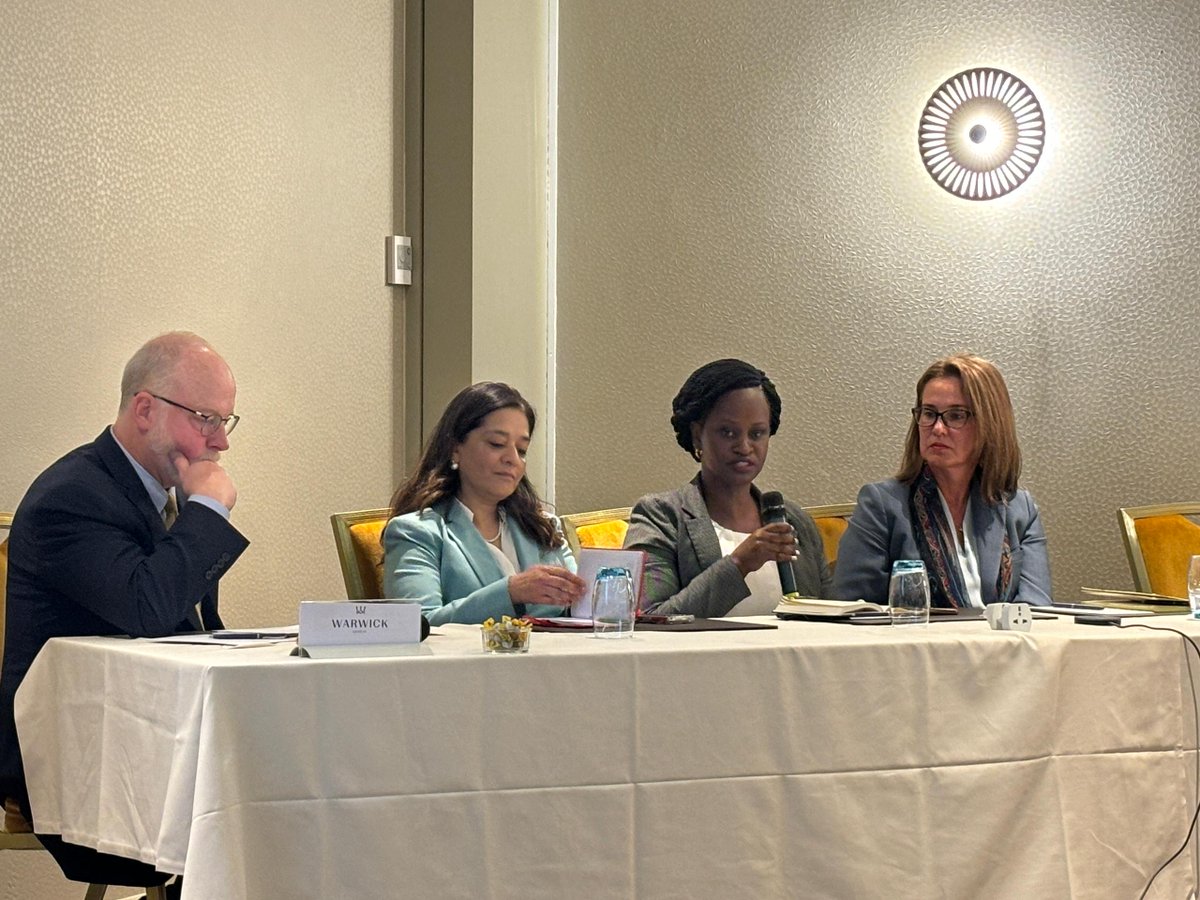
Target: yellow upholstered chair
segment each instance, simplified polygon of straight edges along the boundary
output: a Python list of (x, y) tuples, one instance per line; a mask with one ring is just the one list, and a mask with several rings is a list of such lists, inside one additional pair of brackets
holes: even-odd
[[(5, 800), (2, 815), (4, 820), (0, 824), (0, 849), (38, 850), (43, 848), (31, 831), (30, 825), (21, 814), (14, 800)], [(3, 639), (4, 635), (8, 549), (7, 533), (12, 524), (12, 514), (0, 512), (0, 661), (3, 656)]]
[[(29, 825), (11, 801), (6, 801), (3, 813), (3, 822), (0, 826), (0, 849), (42, 849), (41, 845), (30, 831)], [(0, 661), (3, 655), (8, 549), (7, 532), (11, 526), (12, 515), (8, 513), (0, 513)]]
[(0, 660), (3, 656), (3, 648), (5, 621), (5, 609), (8, 551), (7, 533), (11, 526), (12, 520), (12, 513), (0, 513)]
[[(44, 850), (43, 846), (32, 832), (31, 825), (21, 813), (16, 801), (6, 798), (0, 811), (0, 850)], [(3, 640), (5, 619), (8, 548), (7, 533), (12, 523), (12, 514), (0, 512), (0, 662), (3, 657)], [(87, 887), (84, 900), (103, 900), (107, 885), (92, 884)], [(164, 887), (147, 888), (147, 897), (151, 900), (165, 900), (166, 896)]]
[(1120, 508), (1118, 514), (1127, 555), (1136, 590), (1181, 598), (1187, 598), (1187, 572), (1190, 556), (1200, 553), (1200, 501), (1138, 507)]
[(831, 570), (835, 569), (839, 542), (848, 526), (850, 518), (856, 507), (856, 503), (845, 503), (805, 507), (805, 511), (813, 518), (823, 542), (825, 557), (830, 566)]
[(338, 555), (349, 600), (381, 599), (383, 595), (383, 548), (381, 542), (381, 534), (390, 517), (390, 509), (384, 508), (332, 514), (331, 521)]
[(565, 536), (572, 551), (577, 554), (582, 547), (613, 549), (621, 549), (627, 530), (632, 507), (624, 507), (565, 515), (561, 517)]

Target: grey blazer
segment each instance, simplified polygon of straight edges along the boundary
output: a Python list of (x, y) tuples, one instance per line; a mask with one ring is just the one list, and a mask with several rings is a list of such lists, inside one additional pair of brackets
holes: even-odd
[[(732, 559), (723, 556), (702, 495), (698, 476), (678, 490), (644, 496), (633, 508), (624, 547), (646, 552), (642, 608), (647, 613), (688, 613), (707, 618), (724, 616), (751, 592)], [(791, 565), (800, 595), (829, 597), (832, 580), (825, 560), (822, 540), (811, 517), (795, 504), (785, 500), (786, 519), (796, 531), (800, 554)], [(751, 488), (757, 501), (761, 496), (757, 488)]]
[[(982, 599), (985, 605), (1001, 601), (1050, 604), (1051, 583), (1045, 534), (1036, 504), (1028, 492), (1019, 489), (1007, 503), (989, 504), (982, 498), (977, 483), (972, 486), (971, 515), (979, 560)], [(832, 595), (840, 599), (861, 599), (886, 603), (891, 566), (896, 559), (920, 559), (920, 554), (911, 523), (908, 485), (893, 479), (863, 486), (858, 495), (857, 506), (839, 545)], [(996, 586), (1003, 535), (1008, 534), (1012, 568), (1008, 597), (996, 597)]]

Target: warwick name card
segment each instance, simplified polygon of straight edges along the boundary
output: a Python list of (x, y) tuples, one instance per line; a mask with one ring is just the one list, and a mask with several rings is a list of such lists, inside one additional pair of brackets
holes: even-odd
[(315, 658), (403, 655), (417, 651), (424, 636), (420, 604), (415, 602), (388, 600), (366, 601), (301, 601), (299, 615), (298, 654)]

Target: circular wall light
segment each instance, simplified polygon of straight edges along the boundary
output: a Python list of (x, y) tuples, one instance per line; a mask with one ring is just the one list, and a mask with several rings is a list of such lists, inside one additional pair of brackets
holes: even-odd
[(975, 200), (992, 199), (1011, 192), (1027, 179), (1036, 165), (1044, 147), (1045, 127), (1041, 105), (1032, 91), (1022, 80), (1007, 72), (992, 68), (977, 68), (960, 72), (943, 83), (932, 95), (924, 108), (919, 125), (919, 147), (926, 169), (940, 186), (959, 197)]

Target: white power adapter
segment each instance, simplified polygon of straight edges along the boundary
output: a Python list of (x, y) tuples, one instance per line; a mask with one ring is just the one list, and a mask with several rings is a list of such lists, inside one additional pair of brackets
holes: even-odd
[(1032, 619), (1030, 607), (1027, 603), (995, 603), (987, 606), (985, 612), (986, 617), (993, 630), (1019, 631), (1026, 632), (1031, 631)]

